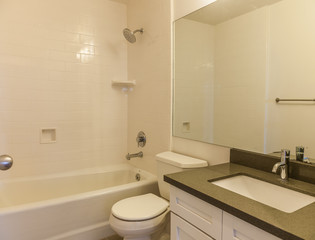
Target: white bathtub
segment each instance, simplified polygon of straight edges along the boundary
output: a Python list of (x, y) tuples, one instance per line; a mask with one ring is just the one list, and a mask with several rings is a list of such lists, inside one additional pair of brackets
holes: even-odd
[[(157, 180), (155, 176), (145, 171), (133, 167), (127, 164), (122, 164), (100, 169), (93, 169), (77, 172), (73, 172), (65, 174), (24, 179), (6, 180), (0, 181), (0, 240), (41, 240), (45, 239), (54, 240), (99, 240), (115, 233), (110, 228), (108, 223), (111, 207), (115, 202), (123, 198), (150, 192), (158, 194)], [(140, 181), (136, 180), (136, 173), (140, 174)]]

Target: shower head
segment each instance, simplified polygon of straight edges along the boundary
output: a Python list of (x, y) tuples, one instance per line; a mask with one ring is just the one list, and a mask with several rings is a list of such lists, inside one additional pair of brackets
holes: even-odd
[(132, 32), (130, 29), (126, 28), (123, 30), (123, 34), (127, 41), (131, 43), (135, 43), (136, 41), (135, 33), (140, 32), (142, 35), (143, 31), (143, 28), (139, 29), (136, 30)]

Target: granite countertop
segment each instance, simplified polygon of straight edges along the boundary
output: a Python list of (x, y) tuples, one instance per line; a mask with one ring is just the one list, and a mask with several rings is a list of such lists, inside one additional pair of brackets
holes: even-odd
[(302, 192), (310, 195), (315, 196), (315, 185), (313, 184), (293, 179), (286, 182), (281, 181), (278, 175), (231, 163), (227, 163), (199, 169), (170, 174), (164, 176), (165, 181), (235, 216), (272, 234), (280, 238), (287, 240), (298, 240), (302, 239), (309, 240), (315, 240), (315, 202), (292, 213), (287, 213), (276, 209), (220, 187), (213, 184), (209, 181), (230, 176), (230, 175), (243, 174), (278, 185)]

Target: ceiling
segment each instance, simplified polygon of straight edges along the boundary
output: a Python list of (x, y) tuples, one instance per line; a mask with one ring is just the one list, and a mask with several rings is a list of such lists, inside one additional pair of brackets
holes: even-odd
[(220, 23), (224, 22), (228, 20), (244, 14), (262, 7), (273, 4), (282, 0), (217, 0), (217, 1), (202, 8), (184, 17), (184, 18), (204, 23), (212, 25), (216, 25)]

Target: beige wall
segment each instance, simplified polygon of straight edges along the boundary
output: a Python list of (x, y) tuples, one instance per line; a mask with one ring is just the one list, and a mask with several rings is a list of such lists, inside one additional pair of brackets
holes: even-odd
[[(128, 115), (128, 152), (134, 153), (142, 150), (144, 154), (144, 159), (132, 159), (130, 163), (155, 173), (156, 169), (155, 160), (155, 155), (160, 152), (170, 150), (171, 128), (171, 54), (170, 5), (170, 1), (150, 0), (130, 0), (128, 6), (128, 25), (131, 29), (144, 28), (144, 34), (137, 36), (137, 42), (133, 44), (128, 44), (128, 74), (130, 79), (135, 79), (137, 84), (133, 92), (129, 94)], [(136, 138), (137, 134), (140, 130), (144, 131), (147, 136), (147, 145), (143, 148), (137, 148)]]
[[(102, 0), (30, 0), (26, 1), (12, 0), (2, 0), (0, 4), (0, 29), (1, 33), (0, 44), (0, 154), (10, 154), (14, 159), (14, 165), (8, 172), (0, 171), (0, 178), (45, 174), (105, 165), (124, 161), (124, 155), (127, 149), (127, 99), (120, 89), (111, 87), (111, 80), (127, 80), (127, 45), (121, 34), (123, 28), (127, 25), (126, 6), (119, 1)], [(40, 144), (40, 128), (56, 128), (57, 134), (56, 143)]]
[(298, 1), (290, 0), (285, 0), (273, 5), (270, 11), (270, 46), (269, 50), (270, 58), (270, 65), (267, 98), (266, 104), (268, 112), (267, 123), (268, 128), (273, 130), (267, 132), (267, 141), (266, 152), (278, 151), (282, 148), (287, 148), (291, 150), (291, 154), (295, 154), (295, 146), (301, 145), (307, 148), (305, 151), (306, 156), (315, 156), (315, 149), (313, 145), (315, 132), (313, 121), (315, 117), (314, 104), (304, 103), (275, 104), (274, 99), (278, 97), (281, 98), (298, 98), (313, 99), (315, 86), (315, 69), (314, 65), (315, 45), (315, 33), (314, 29), (315, 17), (315, 1), (303, 0)]

